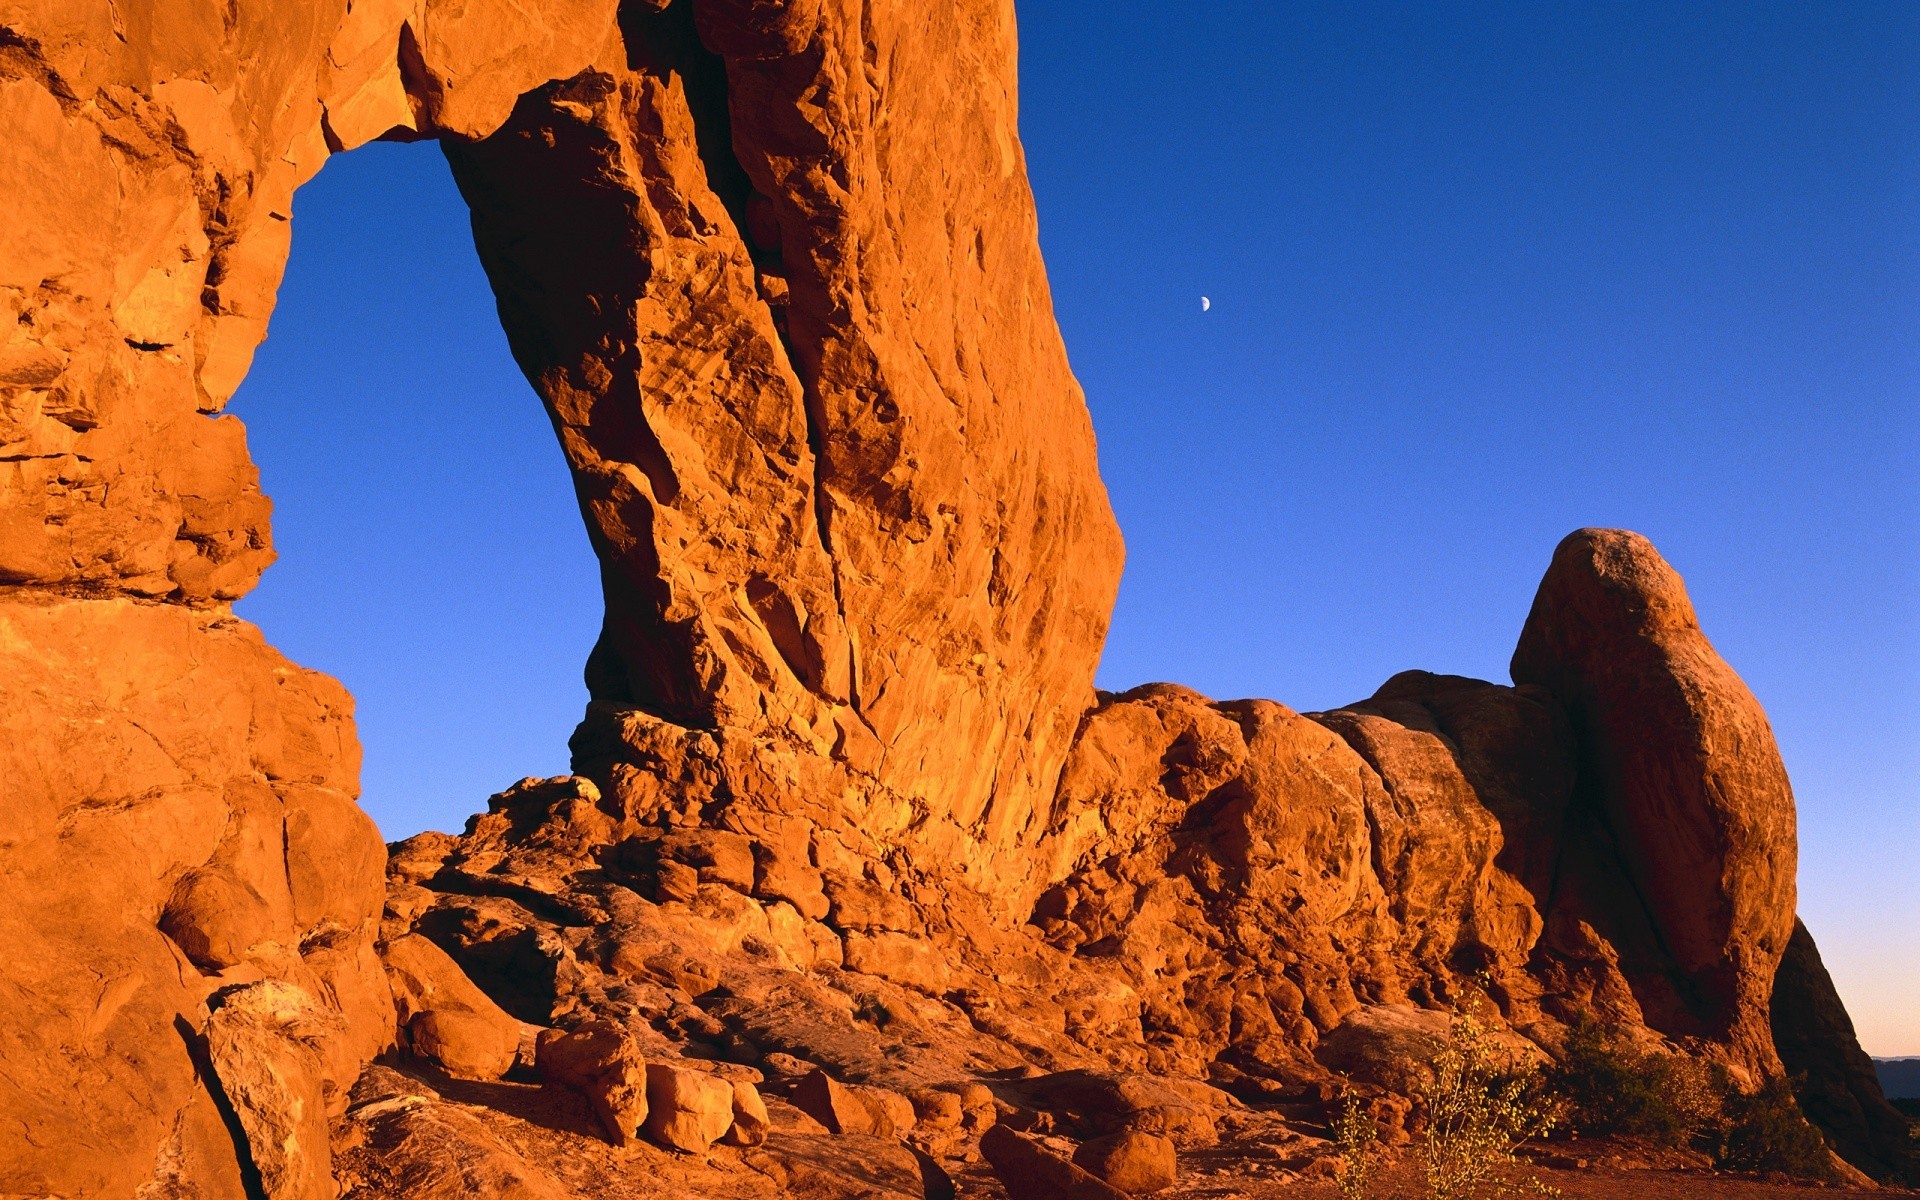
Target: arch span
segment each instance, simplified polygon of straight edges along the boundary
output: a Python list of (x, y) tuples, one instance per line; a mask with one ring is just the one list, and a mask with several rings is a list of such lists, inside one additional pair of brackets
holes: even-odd
[[(236, 1147), (206, 1069), (233, 1086), (275, 1045), (277, 1075), (337, 1109), (359, 1064), (393, 1036), (375, 944), (382, 898), (379, 837), (356, 807), (358, 759), (349, 699), (334, 681), (289, 664), (228, 610), (273, 561), (269, 510), (238, 419), (222, 414), (264, 334), (288, 251), (293, 194), (328, 157), (382, 137), (447, 142), (516, 355), (552, 413), (601, 562), (608, 610), (575, 762), (626, 804), (654, 803), (632, 768), (664, 743), (705, 745), (806, 810), (787, 814), (946, 862), (1013, 906), (1025, 879), (1017, 846), (1036, 835), (1090, 684), (1121, 560), (1084, 409), (1052, 320), (1016, 134), (1012, 4), (941, 3), (912, 13), (818, 0), (575, 0), (538, 6), (441, 0), (251, 0), (85, 5), (39, 0), (0, 27), (0, 310), (0, 752), (14, 787), (4, 931), (32, 967), (15, 981), (7, 1059), (66, 1066), (6, 1081), (5, 1108), (40, 1130), (6, 1166), (32, 1192), (117, 1195), (174, 1170), (216, 1195), (237, 1194)], [(323, 1161), (253, 1162), (273, 1195), (317, 1185)], [(74, 868), (76, 857), (114, 866), (112, 887)], [(315, 1000), (311, 1013), (278, 1002), (281, 983)]]

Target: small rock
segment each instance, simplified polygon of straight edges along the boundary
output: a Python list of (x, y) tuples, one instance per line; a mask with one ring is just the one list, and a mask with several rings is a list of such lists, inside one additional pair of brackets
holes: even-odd
[(1126, 1200), (1126, 1194), (1069, 1161), (1048, 1151), (1033, 1141), (997, 1124), (981, 1137), (980, 1149), (1012, 1200)]
[(540, 1036), (536, 1052), (537, 1070), (544, 1081), (571, 1087), (586, 1096), (616, 1145), (631, 1145), (649, 1116), (649, 1071), (637, 1044), (625, 1030), (609, 1022), (593, 1020), (571, 1031), (550, 1030)]
[[(653, 1063), (646, 1067), (646, 1102), (649, 1110), (644, 1126), (647, 1136), (659, 1144), (688, 1153), (703, 1152), (728, 1133), (735, 1121), (736, 1086), (705, 1072), (663, 1063)], [(759, 1112), (764, 1119), (763, 1104)]]
[(771, 1123), (765, 1102), (754, 1084), (742, 1081), (733, 1082), (732, 1126), (725, 1138), (731, 1144), (741, 1146), (758, 1146), (765, 1142)]
[(963, 1086), (959, 1092), (963, 1113), (963, 1128), (976, 1132), (986, 1129), (997, 1122), (999, 1114), (993, 1093), (985, 1084), (974, 1082)]
[(1135, 1196), (1147, 1195), (1173, 1185), (1176, 1175), (1176, 1153), (1174, 1143), (1167, 1138), (1136, 1131), (1124, 1131), (1084, 1142), (1073, 1155), (1073, 1163), (1122, 1191)]
[(815, 1065), (790, 1054), (776, 1051), (765, 1054), (762, 1060), (762, 1064), (768, 1072), (777, 1077), (798, 1079), (803, 1077), (818, 1069)]
[(961, 1097), (952, 1091), (929, 1090), (916, 1091), (910, 1098), (912, 1102), (919, 1127), (934, 1130), (947, 1130), (959, 1128), (965, 1115)]
[(900, 1136), (912, 1129), (916, 1122), (913, 1104), (905, 1097), (882, 1088), (843, 1084), (831, 1078), (824, 1070), (816, 1069), (800, 1081), (792, 1095), (792, 1103), (835, 1134), (871, 1134), (884, 1137)]

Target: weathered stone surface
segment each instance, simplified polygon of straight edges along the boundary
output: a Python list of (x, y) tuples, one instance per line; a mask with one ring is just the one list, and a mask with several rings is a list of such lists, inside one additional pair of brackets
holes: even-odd
[(1114, 1023), (1133, 1004), (1167, 1033), (1147, 1062), (1197, 1076), (1219, 1055), (1286, 1070), (1309, 1070), (1316, 1041), (1363, 1004), (1446, 1004), (1473, 994), (1473, 977), (1484, 972), (1499, 984), (1509, 1020), (1522, 1025), (1542, 1019), (1531, 971), (1575, 775), (1571, 739), (1557, 704), (1537, 689), (1511, 689), (1471, 680), (1411, 673), (1391, 679), (1371, 700), (1336, 712), (1306, 717), (1266, 700), (1215, 704), (1186, 689), (1157, 684), (1115, 697), (1090, 715), (1064, 777), (1045, 851), (1057, 883), (1041, 896), (1032, 919), (1048, 939), (1090, 967), (1106, 965), (1126, 981), (1120, 1011), (1092, 1021)]
[[(449, 150), (517, 358), (551, 408), (603, 561), (609, 616), (588, 674), (597, 701), (706, 729), (750, 756), (812, 759), (862, 829), (883, 841), (910, 839), (994, 893), (1044, 804), (1084, 703), (1119, 568), (1119, 543), (1096, 475), (1086, 414), (1052, 327), (1012, 119), (1011, 13), (952, 6), (875, 22), (805, 16), (798, 6), (697, 5), (633, 11), (590, 70), (528, 96), (498, 135)], [(576, 767), (616, 793), (618, 767), (649, 766), (646, 749), (632, 745), (606, 762), (576, 757)], [(890, 118), (926, 131), (925, 138), (883, 139), (867, 114), (882, 91)], [(821, 821), (838, 811), (803, 788), (800, 810)]]
[(735, 1085), (705, 1072), (668, 1063), (652, 1063), (646, 1069), (648, 1112), (644, 1127), (647, 1136), (660, 1145), (691, 1154), (704, 1151), (727, 1134), (733, 1123), (735, 1106)]
[(1075, 1151), (1072, 1163), (1122, 1192), (1134, 1196), (1148, 1195), (1174, 1185), (1177, 1174), (1176, 1146), (1170, 1139), (1142, 1132), (1129, 1130), (1085, 1141)]
[(765, 1102), (755, 1084), (742, 1080), (732, 1082), (731, 1125), (725, 1136), (730, 1144), (747, 1147), (757, 1146), (764, 1143), (771, 1125), (771, 1119)]
[(870, 1134), (886, 1137), (901, 1135), (909, 1131), (916, 1122), (910, 1100), (899, 1104), (904, 1098), (877, 1088), (846, 1084), (834, 1079), (822, 1070), (816, 1070), (801, 1080), (792, 1095), (794, 1104), (835, 1134)]
[(1419, 1009), (1406, 1005), (1364, 1006), (1347, 1015), (1339, 1025), (1322, 1037), (1315, 1054), (1320, 1063), (1346, 1077), (1410, 1096), (1433, 1077), (1426, 1064), (1449, 1046), (1452, 1019), (1447, 1013)]
[[(372, 943), (380, 907), (382, 846), (355, 803), (358, 760), (346, 694), (330, 681), (290, 666), (220, 607), (247, 592), (271, 559), (268, 513), (238, 420), (219, 416), (262, 338), (288, 248), (291, 193), (328, 155), (327, 102), (355, 108), (366, 136), (416, 120), (398, 89), (402, 43), (437, 26), (410, 5), (248, 0), (212, 9), (162, 2), (114, 6), (29, 2), (0, 18), (0, 572), (0, 757), (7, 762), (12, 830), (0, 850), (0, 923), (18, 960), (0, 1016), (8, 1124), (0, 1139), (0, 1187), (32, 1194), (126, 1195), (142, 1184), (235, 1195), (238, 1153), (192, 1060), (214, 989), (263, 977), (291, 982), (346, 1018), (319, 1054), (310, 1095), (286, 1098), (324, 1119), (364, 1060), (392, 1041), (391, 1003)], [(516, 10), (465, 23), (476, 47), (508, 36), (515, 80), (488, 83), (505, 68), (473, 66), (453, 92), (517, 91), (582, 65), (601, 39), (537, 65), (539, 32)], [(611, 25), (611, 4), (601, 0), (574, 15), (546, 6), (552, 26)], [(117, 597), (168, 601), (198, 609), (138, 606)], [(271, 1041), (271, 1024), (249, 1029), (249, 1041)]]
[(1680, 578), (1645, 538), (1622, 530), (1578, 530), (1560, 544), (1536, 598), (1512, 663), (1515, 680), (1545, 686), (1565, 706), (1577, 731), (1582, 769), (1612, 830), (1626, 871), (1680, 977), (1665, 1004), (1642, 1003), (1649, 1021), (1675, 1036), (1704, 1036), (1726, 1044), (1735, 1062), (1763, 1075), (1779, 1070), (1766, 1017), (1774, 975), (1793, 928), (1797, 846), (1792, 792), (1765, 714), (1738, 676), (1714, 651), (1702, 632)]
[(340, 1125), (338, 1179), (346, 1196), (399, 1196), (411, 1200), (469, 1200), (475, 1196), (501, 1200), (561, 1200), (574, 1194), (491, 1131), (471, 1113), (445, 1101), (429, 1087), (389, 1069), (375, 1065), (354, 1087), (351, 1106)]
[(981, 1151), (1012, 1200), (1123, 1200), (1127, 1194), (1071, 1162), (1054, 1154), (1027, 1138), (1002, 1126), (994, 1126), (981, 1138)]
[[(375, 830), (351, 802), (359, 754), (348, 721), (352, 703), (334, 681), (288, 665), (244, 622), (178, 607), (13, 595), (0, 603), (0, 769), (7, 781), (8, 821), (0, 836), (0, 930), (11, 962), (0, 987), (0, 1107), (10, 1118), (0, 1136), (0, 1180), (24, 1194), (121, 1195), (162, 1176), (215, 1195), (238, 1194), (236, 1150), (208, 1089), (212, 1067), (197, 1061), (216, 991), (266, 979), (293, 984), (334, 1016), (298, 1019), (289, 1035), (316, 1055), (314, 1068), (285, 1077), (312, 1089), (298, 1100), (323, 1125), (366, 1059), (392, 1041), (392, 1009), (374, 947), (384, 853)], [(230, 1036), (247, 1044), (272, 1039), (276, 1024), (251, 1021)]]
[(292, 192), (337, 148), (395, 128), (478, 137), (500, 124), (519, 92), (584, 67), (612, 29), (614, 0), (574, 0), (529, 12), (504, 4), (240, 0), (222, 13), (159, 1), (119, 9), (39, 2), (14, 7), (6, 18), (9, 66), (0, 78), (0, 191), (10, 207), (0, 250), (0, 457), (0, 582), (211, 603), (244, 595), (271, 559), (268, 514), (238, 421), (218, 417), (263, 338), (289, 245)]
[(224, 1098), (244, 1131), (248, 1156), (268, 1200), (334, 1200), (327, 1112), (319, 1102), (325, 1075), (326, 1043), (339, 1037), (342, 1018), (295, 985), (266, 980), (221, 992), (208, 1024), (207, 1052)]
[(393, 996), (399, 1037), (414, 1054), (434, 1062), (452, 1074), (481, 1079), (498, 1079), (515, 1064), (521, 1040), (521, 1025), (470, 982), (448, 955), (424, 936), (411, 934), (388, 943), (381, 950)]
[(548, 1030), (539, 1037), (536, 1064), (542, 1079), (574, 1088), (586, 1096), (610, 1138), (618, 1145), (631, 1144), (649, 1120), (654, 1091), (652, 1073), (633, 1038), (621, 1027), (606, 1021), (590, 1021), (571, 1031)]

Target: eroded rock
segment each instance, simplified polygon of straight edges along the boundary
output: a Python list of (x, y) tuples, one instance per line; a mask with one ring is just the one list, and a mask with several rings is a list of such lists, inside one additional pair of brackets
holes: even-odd
[(318, 1103), (325, 1077), (325, 1043), (341, 1034), (342, 1019), (297, 986), (268, 980), (221, 992), (207, 1028), (207, 1053), (222, 1094), (245, 1133), (247, 1154), (269, 1200), (334, 1200), (327, 1109)]
[(688, 1153), (702, 1152), (725, 1136), (734, 1123), (736, 1085), (708, 1073), (667, 1063), (651, 1063), (646, 1070), (648, 1111), (644, 1127), (646, 1134), (657, 1143)]
[(1714, 651), (1701, 630), (1681, 579), (1645, 538), (1622, 530), (1578, 530), (1560, 544), (1540, 588), (1513, 659), (1514, 679), (1547, 687), (1572, 716), (1583, 770), (1616, 837), (1619, 856), (1680, 977), (1665, 996), (1640, 995), (1648, 1020), (1671, 1034), (1710, 1037), (1725, 1044), (1734, 1062), (1764, 1076), (1779, 1070), (1766, 1017), (1774, 976), (1793, 929), (1797, 846), (1792, 792), (1765, 714), (1738, 676)]
[(394, 997), (397, 1027), (410, 1051), (438, 1064), (452, 1074), (481, 1079), (497, 1079), (515, 1064), (521, 1041), (521, 1025), (470, 982), (454, 961), (424, 936), (411, 934), (386, 944), (381, 951)]
[(548, 1030), (539, 1036), (536, 1065), (543, 1080), (573, 1088), (587, 1097), (605, 1130), (616, 1145), (630, 1145), (650, 1119), (655, 1088), (650, 1069), (633, 1037), (618, 1025), (605, 1020), (587, 1022), (570, 1031)]
[(1089, 1140), (1076, 1148), (1072, 1163), (1122, 1192), (1134, 1196), (1148, 1195), (1174, 1185), (1177, 1173), (1177, 1157), (1174, 1143), (1169, 1139), (1151, 1134), (1130, 1130)]
[(1127, 1194), (1071, 1162), (1052, 1153), (1030, 1139), (1002, 1126), (996, 1126), (981, 1137), (981, 1151), (1012, 1200), (1123, 1200)]

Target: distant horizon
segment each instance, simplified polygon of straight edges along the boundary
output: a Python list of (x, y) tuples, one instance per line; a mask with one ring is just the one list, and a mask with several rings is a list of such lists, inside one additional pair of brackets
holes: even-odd
[[(1222, 699), (1263, 695), (1308, 712), (1360, 701), (1398, 670), (1425, 669), (1507, 682), (1506, 664), (1555, 543), (1576, 527), (1611, 524), (1645, 533), (1684, 576), (1707, 634), (1768, 710), (1800, 799), (1801, 908), (1869, 1050), (1881, 1059), (1920, 1058), (1920, 803), (1920, 481), (1920, 66), (1920, 9), (1869, 3), (1812, 13), (1792, 4), (1696, 5), (1656, 13), (1391, 5), (1368, 16), (1328, 2), (1274, 8), (1236, 0), (1169, 20), (1161, 8), (1123, 1), (1095, 26), (1060, 6), (1021, 5), (1022, 129), (1058, 317), (1089, 405), (1130, 560), (1097, 682), (1113, 691), (1165, 678)], [(596, 569), (549, 423), (507, 352), (444, 160), (433, 146), (377, 145), (334, 160), (295, 198), (292, 259), (269, 339), (230, 410), (247, 422), (283, 559), (236, 609), (296, 662), (339, 676), (357, 698), (366, 757), (363, 802), (388, 837), (453, 827), (522, 775), (563, 773), (600, 611)]]

